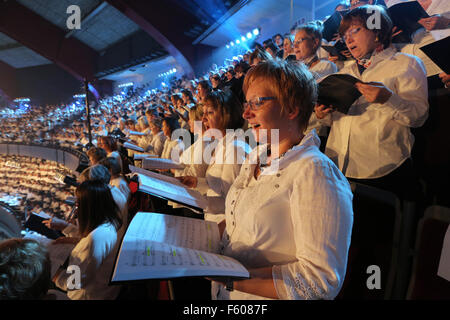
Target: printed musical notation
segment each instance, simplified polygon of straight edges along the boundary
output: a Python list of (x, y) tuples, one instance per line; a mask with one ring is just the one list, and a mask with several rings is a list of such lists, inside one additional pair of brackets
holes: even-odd
[(221, 276), (248, 277), (248, 271), (237, 261), (232, 258), (216, 254), (219, 249), (219, 234), (217, 224), (203, 220), (152, 213), (139, 212), (133, 219), (124, 237), (112, 278), (112, 282), (143, 279), (158, 279), (189, 276)]

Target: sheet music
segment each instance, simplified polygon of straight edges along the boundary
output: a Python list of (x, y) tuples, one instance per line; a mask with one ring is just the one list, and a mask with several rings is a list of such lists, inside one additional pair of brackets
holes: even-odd
[(134, 154), (134, 160), (141, 160), (146, 158), (150, 158), (157, 157), (157, 155), (153, 154), (144, 153), (142, 154)]
[(196, 219), (166, 215), (157, 213), (138, 212), (133, 219), (129, 226), (123, 241), (112, 279), (112, 281), (120, 281), (157, 278), (167, 278), (189, 276), (224, 276), (249, 277), (248, 271), (238, 262), (232, 258), (214, 254), (219, 248), (219, 233), (217, 223)]
[(192, 248), (204, 251), (213, 252), (218, 252), (219, 248), (219, 233), (217, 224), (213, 222), (185, 217), (180, 217), (156, 213), (138, 212), (133, 219), (127, 231), (127, 237), (171, 244), (177, 246)]
[(141, 174), (145, 176), (168, 182), (172, 184), (180, 186), (185, 188), (185, 187), (178, 179), (165, 175), (160, 174), (143, 169), (138, 167), (132, 166), (130, 164), (129, 168), (132, 173), (136, 173)]
[(149, 158), (147, 159), (143, 159), (142, 167), (145, 169), (183, 169), (185, 166), (170, 159), (158, 158)]
[(123, 145), (123, 147), (140, 152), (144, 152), (145, 150), (142, 148), (133, 144), (128, 142), (124, 142)]
[(146, 134), (146, 133), (135, 131), (130, 130), (128, 133), (129, 133), (129, 135), (145, 136)]

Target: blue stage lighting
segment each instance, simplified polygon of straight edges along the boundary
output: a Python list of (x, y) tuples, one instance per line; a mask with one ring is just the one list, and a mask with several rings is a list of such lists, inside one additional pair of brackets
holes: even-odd
[(238, 39), (234, 42), (236, 42), (236, 44), (240, 44), (240, 40)]
[(256, 36), (259, 34), (259, 30), (257, 28), (253, 30), (253, 35)]
[(247, 40), (243, 35), (241, 38), (241, 39), (243, 42)]
[(251, 31), (250, 33), (249, 31), (246, 36), (247, 36), (248, 39), (251, 39), (252, 35)]

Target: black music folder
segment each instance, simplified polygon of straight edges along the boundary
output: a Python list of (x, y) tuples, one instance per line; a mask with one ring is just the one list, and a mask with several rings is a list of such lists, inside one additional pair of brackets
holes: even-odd
[(420, 19), (430, 17), (420, 4), (416, 1), (411, 1), (409, 2), (404, 2), (396, 4), (387, 9), (389, 15), (393, 23), (398, 29), (403, 31), (401, 33), (393, 38), (392, 42), (399, 43), (407, 43), (411, 42), (411, 37), (413, 33), (423, 26), (418, 23)]
[(36, 232), (50, 239), (54, 240), (60, 237), (64, 237), (64, 234), (59, 231), (47, 228), (42, 222), (45, 220), (49, 219), (52, 217), (42, 213), (37, 214), (33, 212), (30, 215), (26, 221), (24, 225), (24, 227)]
[(319, 90), (318, 103), (328, 106), (332, 106), (339, 112), (346, 114), (351, 106), (362, 94), (353, 86), (358, 82), (362, 81), (348, 74), (333, 74), (326, 77), (318, 83)]
[(333, 45), (322, 45), (322, 48), (326, 51), (332, 56), (338, 56), (338, 60), (345, 61), (343, 60), (347, 60), (347, 57), (342, 54), (342, 50), (343, 51), (349, 50), (348, 49), (346, 45), (343, 41), (339, 40)]
[(342, 18), (348, 11), (335, 11), (323, 24), (323, 26), (322, 37), (329, 42), (333, 40), (334, 36), (338, 33), (338, 31)]
[(450, 53), (450, 36), (442, 39), (421, 47), (420, 48), (439, 68), (446, 73), (450, 75), (450, 63), (449, 59)]

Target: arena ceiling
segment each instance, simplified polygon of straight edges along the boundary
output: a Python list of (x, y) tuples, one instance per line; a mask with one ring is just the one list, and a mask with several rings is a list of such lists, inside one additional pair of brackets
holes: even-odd
[[(171, 56), (186, 74), (193, 74), (192, 63), (201, 56), (198, 52), (224, 45), (236, 33), (270, 22), (274, 25), (280, 24), (276, 17), (282, 16), (285, 23), (291, 23), (293, 9), (314, 12), (322, 8), (335, 5), (339, 0), (147, 0), (0, 0), (0, 67), (4, 66), (18, 69), (55, 63), (79, 79), (88, 79), (101, 78), (132, 66)], [(81, 13), (81, 29), (68, 30), (67, 23), (69, 15), (67, 8), (72, 5), (78, 5)], [(291, 19), (285, 19), (290, 11)], [(271, 31), (269, 26), (266, 30), (268, 35)]]

